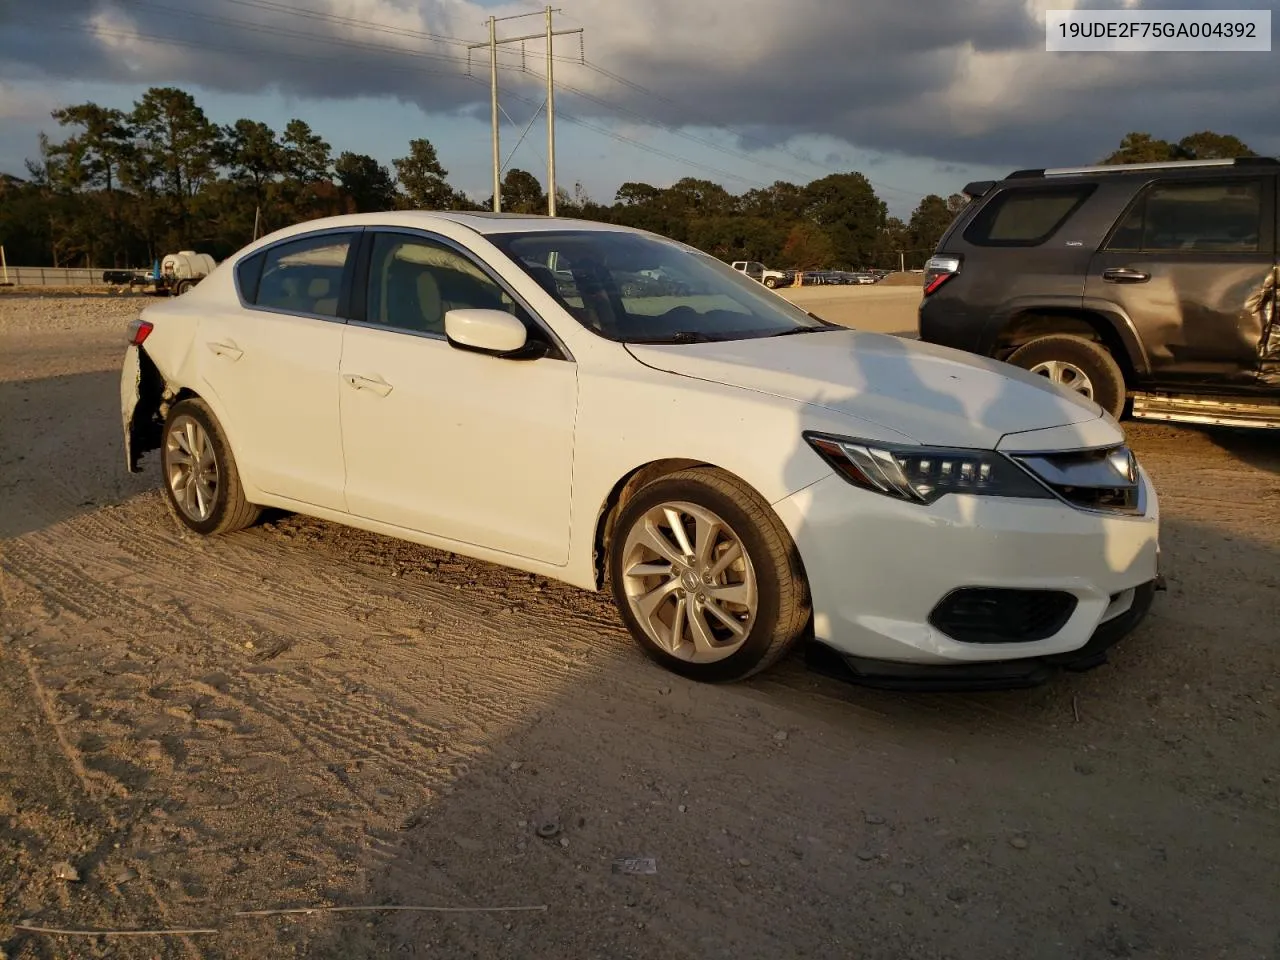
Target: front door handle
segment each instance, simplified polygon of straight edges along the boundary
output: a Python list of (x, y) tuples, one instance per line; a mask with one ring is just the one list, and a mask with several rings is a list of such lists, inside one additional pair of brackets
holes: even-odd
[(378, 376), (371, 377), (349, 374), (344, 374), (343, 378), (349, 386), (357, 390), (367, 389), (382, 397), (387, 396), (394, 387)]
[(1150, 278), (1150, 273), (1125, 267), (1116, 267), (1103, 270), (1102, 277), (1104, 281), (1116, 283), (1136, 283), (1147, 282)]
[(224, 357), (233, 361), (239, 360), (243, 355), (243, 350), (239, 348), (233, 341), (228, 340), (224, 342), (211, 341), (206, 343), (207, 348), (216, 356)]

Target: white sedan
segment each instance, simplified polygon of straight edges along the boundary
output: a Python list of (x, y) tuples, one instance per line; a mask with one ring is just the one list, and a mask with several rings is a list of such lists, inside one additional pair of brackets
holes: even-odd
[[(406, 212), (347, 216), (299, 224), (244, 247), (183, 297), (149, 306), (133, 324), (121, 383), (127, 466), (137, 472), (143, 452), (158, 450), (168, 504), (180, 523), (203, 535), (249, 527), (263, 507), (284, 508), (558, 579), (588, 590), (611, 589), (624, 622), (646, 653), (675, 672), (706, 681), (739, 679), (765, 668), (805, 636), (867, 682), (973, 686), (1037, 683), (1059, 666), (1090, 667), (1148, 612), (1157, 576), (1157, 497), (1114, 420), (1082, 397), (1004, 364), (898, 338), (844, 329), (810, 315), (706, 254), (658, 236), (611, 225), (530, 216)], [(655, 271), (675, 282), (661, 287), (622, 282)]]

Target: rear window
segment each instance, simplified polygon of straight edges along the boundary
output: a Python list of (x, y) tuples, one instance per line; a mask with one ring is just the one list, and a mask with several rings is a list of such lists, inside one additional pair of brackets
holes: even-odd
[(1210, 182), (1160, 183), (1151, 185), (1124, 216), (1107, 245), (1107, 249), (1155, 252), (1206, 252), (1254, 253), (1260, 250), (1263, 203), (1263, 182), (1259, 180), (1236, 180), (1216, 183)]
[(254, 303), (257, 298), (258, 286), (262, 271), (265, 254), (261, 252), (242, 259), (236, 266), (236, 280), (242, 298), (248, 303)]
[(253, 304), (264, 308), (324, 317), (337, 317), (342, 280), (349, 251), (356, 234), (321, 234), (282, 243), (265, 251), (265, 257)]
[(1034, 246), (1046, 242), (1095, 189), (1093, 184), (1001, 191), (977, 214), (963, 234), (969, 243), (987, 246)]

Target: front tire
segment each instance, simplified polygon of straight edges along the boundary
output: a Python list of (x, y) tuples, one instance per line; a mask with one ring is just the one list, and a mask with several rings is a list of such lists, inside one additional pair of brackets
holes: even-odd
[(611, 587), (622, 618), (644, 652), (667, 669), (700, 682), (723, 682), (743, 679), (772, 665), (798, 640), (808, 622), (809, 610), (808, 588), (798, 553), (789, 535), (765, 501), (741, 480), (715, 468), (696, 468), (673, 473), (644, 487), (622, 507), (610, 539), (609, 564)]
[(778, 279), (771, 277), (769, 277), (764, 280), (764, 285), (772, 290), (778, 286)]
[(1082, 394), (1095, 402), (1118, 420), (1125, 409), (1127, 391), (1122, 370), (1110, 352), (1097, 342), (1073, 335), (1057, 334), (1038, 338), (1025, 344), (1008, 357), (1008, 362)]
[(224, 432), (209, 406), (200, 398), (190, 398), (173, 405), (165, 420), (161, 445), (161, 458), (166, 501), (170, 511), (183, 526), (202, 535), (229, 533), (253, 525), (261, 510), (245, 499), (236, 464)]

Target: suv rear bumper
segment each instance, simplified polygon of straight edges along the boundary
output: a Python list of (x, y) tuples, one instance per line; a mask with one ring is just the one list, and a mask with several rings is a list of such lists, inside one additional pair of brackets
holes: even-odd
[(990, 355), (994, 337), (987, 335), (995, 326), (987, 318), (979, 319), (968, 316), (962, 304), (944, 294), (936, 294), (923, 299), (918, 310), (917, 330), (921, 341), (977, 354)]

